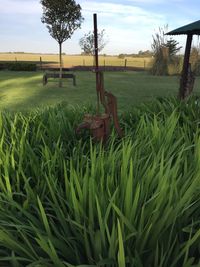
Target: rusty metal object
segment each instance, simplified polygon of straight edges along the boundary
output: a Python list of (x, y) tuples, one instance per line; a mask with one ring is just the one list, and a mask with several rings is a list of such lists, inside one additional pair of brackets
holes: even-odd
[(105, 142), (109, 136), (110, 132), (110, 129), (111, 119), (113, 119), (114, 126), (120, 138), (124, 135), (120, 127), (117, 112), (117, 101), (115, 96), (111, 93), (104, 90), (103, 79), (103, 74), (102, 72), (98, 72), (98, 92), (101, 104), (103, 105), (105, 112), (104, 114), (99, 114), (93, 115), (89, 114), (85, 114), (83, 121), (77, 128), (76, 132), (79, 133), (83, 129), (89, 129), (94, 140), (95, 141), (101, 141)]
[(100, 104), (99, 97), (100, 91), (99, 84), (100, 82), (98, 73), (99, 69), (98, 56), (98, 36), (97, 19), (97, 14), (93, 14), (94, 31), (94, 56), (95, 64), (96, 80), (96, 84), (97, 100), (97, 114), (99, 114), (100, 110)]
[(107, 96), (107, 101), (109, 102), (107, 102), (109, 113), (109, 115), (112, 116), (115, 128), (120, 138), (124, 137), (123, 136), (123, 132), (121, 128), (120, 127), (118, 118), (117, 109), (117, 102), (116, 98), (112, 93), (106, 92), (105, 93), (106, 98)]
[(108, 114), (94, 115), (86, 114), (84, 117), (83, 122), (77, 127), (76, 132), (78, 135), (82, 129), (86, 129), (90, 130), (91, 134), (95, 142), (104, 141), (102, 142), (106, 141), (108, 136), (109, 136), (110, 130), (110, 117)]
[[(94, 13), (94, 40), (95, 50), (94, 52), (95, 56), (95, 69), (96, 81), (97, 103), (97, 110), (95, 115), (85, 114), (84, 118), (82, 123), (77, 127), (76, 132), (78, 135), (82, 129), (88, 129), (92, 136), (94, 141), (98, 142), (101, 141), (105, 142), (110, 135), (110, 131), (111, 119), (113, 119), (114, 125), (119, 136), (122, 138), (123, 134), (119, 124), (117, 112), (117, 104), (116, 97), (112, 94), (104, 90), (104, 79), (103, 72), (99, 71), (98, 60), (98, 44), (97, 21), (97, 17)], [(100, 114), (100, 103), (103, 105), (105, 114)]]

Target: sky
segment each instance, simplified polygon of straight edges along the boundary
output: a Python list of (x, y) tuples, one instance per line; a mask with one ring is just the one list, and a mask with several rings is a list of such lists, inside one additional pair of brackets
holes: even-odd
[[(184, 25), (200, 19), (199, 14), (200, 4), (199, 0), (114, 0), (75, 0), (82, 6), (82, 15), (84, 18), (81, 28), (75, 31), (71, 38), (66, 41), (63, 45), (63, 51), (67, 54), (78, 54), (82, 53), (79, 43), (80, 38), (86, 33), (93, 30), (93, 13), (97, 13), (98, 19), (98, 30), (105, 29), (105, 37), (107, 44), (102, 52), (106, 54), (117, 55), (121, 53), (137, 53), (141, 50), (151, 50), (152, 35), (158, 32), (158, 28), (168, 24), (169, 31)], [(39, 0), (0, 0), (0, 52), (12, 52), (16, 51), (40, 53), (58, 53), (58, 44), (49, 34), (45, 25), (41, 23), (42, 7)], [(179, 37), (174, 37), (184, 48), (186, 36)], [(193, 44), (197, 44), (197, 39), (195, 39)]]

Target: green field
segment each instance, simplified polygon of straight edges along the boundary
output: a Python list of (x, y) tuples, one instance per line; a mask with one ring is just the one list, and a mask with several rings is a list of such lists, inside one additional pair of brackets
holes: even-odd
[[(42, 85), (42, 72), (16, 72), (0, 71), (0, 109), (6, 109), (16, 111), (31, 109), (43, 106), (52, 105), (56, 104), (62, 101), (66, 101), (70, 105), (81, 105), (86, 104), (96, 103), (95, 74), (91, 72), (76, 72), (77, 86), (74, 87), (71, 80), (65, 81), (63, 88), (58, 88), (58, 81), (53, 79), (45, 86)], [(139, 104), (154, 99), (155, 97), (168, 96), (176, 96), (178, 91), (179, 84), (179, 80), (177, 76), (169, 77), (164, 77), (152, 76), (144, 72), (105, 72), (105, 89), (112, 92), (118, 98), (118, 105), (120, 112), (127, 110), (130, 106)], [(198, 85), (193, 92), (199, 93)], [(198, 84), (199, 79), (196, 80), (196, 86)]]

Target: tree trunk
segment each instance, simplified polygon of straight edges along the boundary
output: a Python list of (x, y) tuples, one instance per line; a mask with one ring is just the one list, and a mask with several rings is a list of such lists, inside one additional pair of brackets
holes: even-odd
[(59, 87), (62, 87), (62, 43), (59, 43), (59, 57), (60, 65), (59, 80)]

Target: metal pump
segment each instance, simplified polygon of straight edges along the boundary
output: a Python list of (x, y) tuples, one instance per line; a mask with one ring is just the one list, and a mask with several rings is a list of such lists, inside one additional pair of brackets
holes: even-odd
[[(94, 35), (95, 57), (95, 68), (96, 80), (97, 102), (97, 114), (93, 115), (89, 114), (85, 114), (83, 121), (77, 128), (75, 133), (80, 134), (82, 129), (89, 129), (93, 138), (95, 142), (101, 141), (105, 142), (109, 136), (110, 130), (111, 119), (113, 118), (114, 126), (120, 138), (124, 135), (120, 127), (118, 119), (117, 110), (117, 102), (116, 98), (112, 93), (105, 91), (104, 86), (104, 81), (103, 72), (99, 70), (98, 57), (98, 42), (97, 19), (97, 15), (93, 13), (94, 27)], [(100, 103), (103, 105), (105, 114), (100, 114)]]

